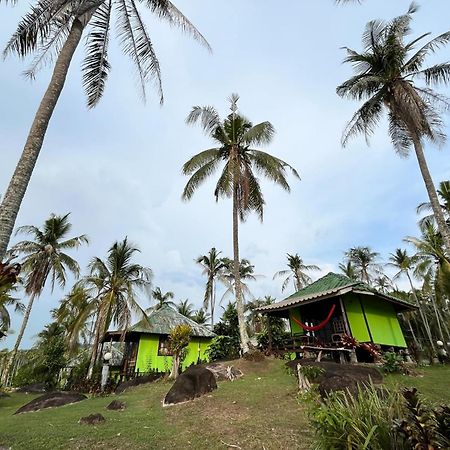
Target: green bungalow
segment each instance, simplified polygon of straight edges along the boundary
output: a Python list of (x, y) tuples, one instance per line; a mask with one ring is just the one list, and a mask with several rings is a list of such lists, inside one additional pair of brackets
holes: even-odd
[(352, 280), (342, 275), (329, 273), (323, 277), (287, 298), (274, 304), (258, 308), (258, 311), (270, 317), (274, 316), (288, 319), (292, 338), (289, 346), (292, 351), (300, 350), (306, 346), (329, 349), (342, 347), (342, 338), (344, 334), (352, 337), (360, 343), (373, 343), (385, 348), (392, 347), (399, 349), (407, 347), (402, 329), (399, 322), (398, 313), (415, 309), (413, 305), (388, 295), (380, 293), (365, 283)]
[[(172, 364), (172, 358), (168, 343), (169, 336), (174, 327), (182, 324), (191, 326), (192, 331), (191, 340), (187, 348), (187, 352), (182, 365), (183, 369), (193, 364), (207, 360), (206, 350), (215, 334), (205, 327), (184, 316), (169, 306), (165, 305), (157, 309), (147, 310), (147, 316), (127, 330), (125, 334), (123, 358), (115, 368), (123, 375), (128, 376), (134, 373), (165, 372), (170, 371)], [(123, 341), (123, 331), (108, 331), (105, 336), (103, 342), (118, 342)]]

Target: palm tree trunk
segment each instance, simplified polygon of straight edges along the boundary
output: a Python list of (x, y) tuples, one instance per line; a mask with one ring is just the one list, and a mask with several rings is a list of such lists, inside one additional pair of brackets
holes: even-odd
[(249, 340), (246, 328), (244, 312), (244, 307), (242, 299), (242, 289), (240, 275), (239, 239), (238, 229), (239, 225), (238, 208), (238, 193), (236, 183), (233, 189), (233, 238), (234, 268), (235, 288), (236, 306), (238, 318), (241, 344), (241, 347), (244, 354), (249, 352), (249, 347), (248, 342)]
[(215, 304), (216, 294), (215, 289), (216, 289), (214, 280), (213, 278), (211, 282), (212, 286), (211, 291), (211, 296), (210, 300), (211, 304), (210, 306), (211, 312), (211, 331), (214, 325), (214, 314)]
[(16, 356), (20, 345), (29, 319), (36, 294), (32, 293), (30, 299), (25, 312), (20, 330), (18, 335), (13, 349), (6, 365), (2, 374), (2, 384), (6, 386), (9, 382), (9, 377), (12, 366), (13, 367)]
[(412, 293), (418, 307), (428, 339), (430, 343), (432, 349), (435, 354), (435, 348), (434, 343), (426, 314), (424, 312), (421, 304), (419, 301), (414, 288), (410, 275), (408, 271), (406, 271), (407, 278), (408, 278)]
[(422, 350), (422, 346), (420, 345), (419, 341), (418, 341), (413, 328), (411, 324), (411, 322), (409, 318), (406, 318), (408, 325), (414, 341), (417, 347), (421, 350)]
[(440, 316), (439, 316), (436, 304), (435, 297), (432, 295), (430, 295), (434, 311), (436, 319), (436, 321), (439, 332), (440, 339), (445, 342), (445, 340), (441, 324)]
[(88, 380), (92, 378), (94, 368), (97, 361), (99, 344), (102, 324), (103, 320), (102, 308), (100, 306), (99, 309), (96, 321), (95, 328), (94, 340), (92, 346), (92, 351), (89, 365), (86, 377)]
[(87, 21), (75, 19), (68, 36), (57, 58), (50, 82), (38, 108), (21, 156), (10, 182), (0, 207), (0, 261), (3, 259), (12, 233), (19, 210), (42, 146), (49, 123), (65, 83), (67, 73), (75, 51), (79, 43)]
[(424, 154), (422, 145), (420, 139), (413, 134), (412, 135), (416, 155), (421, 173), (427, 190), (433, 213), (437, 223), (439, 231), (442, 237), (445, 248), (450, 254), (450, 233), (443, 214), (436, 191)]

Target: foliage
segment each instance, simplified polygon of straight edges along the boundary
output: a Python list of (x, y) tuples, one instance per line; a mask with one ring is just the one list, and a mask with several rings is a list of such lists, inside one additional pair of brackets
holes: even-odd
[(288, 264), (287, 262), (288, 270), (283, 270), (279, 271), (274, 274), (273, 279), (280, 277), (285, 277), (282, 286), (282, 293), (292, 281), (294, 285), (295, 291), (298, 291), (306, 286), (312, 282), (311, 278), (306, 272), (313, 271), (318, 271), (321, 269), (315, 265), (306, 265), (303, 260), (298, 254), (292, 255), (288, 253), (287, 256)]
[(403, 364), (403, 358), (399, 355), (398, 355), (394, 352), (385, 352), (383, 355), (383, 370), (388, 373), (398, 373), (403, 372), (404, 365)]
[(206, 352), (210, 361), (233, 359), (239, 357), (239, 338), (235, 336), (234, 337), (228, 336), (220, 335), (213, 338)]
[(325, 373), (325, 369), (321, 367), (317, 366), (307, 365), (303, 365), (300, 370), (300, 371), (310, 382), (314, 382), (316, 380), (322, 375)]
[(336, 392), (331, 394), (324, 403), (314, 404), (311, 409), (312, 424), (315, 430), (316, 443), (315, 450), (348, 450), (352, 449), (389, 450), (399, 450), (407, 448), (392, 427), (392, 422), (402, 416), (402, 398), (399, 392), (376, 387), (373, 384), (364, 388), (359, 388), (358, 392), (354, 397), (347, 392)]
[(209, 313), (208, 315), (203, 308), (198, 309), (200, 310), (195, 311), (192, 317), (192, 320), (201, 325), (206, 325), (207, 321), (210, 319)]
[(174, 297), (174, 293), (170, 291), (163, 293), (160, 287), (157, 287), (151, 291), (151, 294), (153, 298), (156, 302), (156, 304), (155, 308), (158, 309), (165, 305), (172, 306), (175, 304), (171, 301)]
[(180, 353), (183, 349), (187, 347), (190, 341), (190, 337), (192, 330), (190, 326), (186, 324), (180, 324), (175, 327), (171, 332), (169, 339), (169, 347), (173, 353)]
[(192, 303), (190, 303), (188, 299), (187, 299), (183, 301), (180, 301), (180, 303), (176, 305), (177, 312), (188, 318), (193, 319), (194, 312)]
[(345, 254), (348, 264), (352, 265), (350, 267), (354, 268), (354, 273), (357, 279), (366, 283), (371, 284), (375, 275), (380, 273), (380, 268), (377, 263), (378, 253), (373, 251), (371, 248), (363, 246), (357, 246), (349, 249)]
[(395, 431), (404, 437), (410, 448), (419, 450), (440, 449), (450, 448), (450, 406), (443, 406), (434, 410), (421, 401), (416, 388), (410, 389), (403, 390), (403, 396), (406, 402), (406, 416), (400, 420), (395, 420)]

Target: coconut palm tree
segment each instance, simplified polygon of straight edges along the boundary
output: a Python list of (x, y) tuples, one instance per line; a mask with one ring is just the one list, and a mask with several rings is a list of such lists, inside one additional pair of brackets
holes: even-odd
[[(442, 128), (442, 121), (439, 113), (441, 109), (450, 107), (450, 103), (447, 98), (431, 89), (432, 85), (447, 84), (450, 80), (450, 63), (440, 63), (424, 68), (425, 58), (450, 41), (450, 31), (442, 34), (430, 40), (417, 49), (417, 45), (430, 33), (423, 34), (409, 42), (405, 42), (406, 36), (411, 33), (410, 25), (414, 12), (418, 9), (413, 3), (407, 13), (388, 22), (378, 21), (369, 22), (363, 35), (364, 50), (360, 53), (348, 48), (346, 61), (352, 65), (357, 74), (336, 88), (339, 96), (366, 102), (356, 112), (344, 131), (342, 141), (344, 146), (348, 143), (349, 139), (358, 134), (364, 134), (367, 140), (373, 132), (381, 117), (383, 111), (387, 110), (389, 125), (389, 134), (395, 150), (402, 156), (408, 156), (413, 146), (433, 211), (446, 248), (450, 252), (450, 235), (427, 164), (423, 148), (423, 141), (427, 139), (435, 143), (442, 143), (445, 137)], [(424, 80), (425, 86), (419, 86), (415, 80)]]
[(30, 297), (19, 332), (8, 362), (3, 372), (2, 377), (3, 382), (7, 385), (10, 369), (13, 364), (31, 313), (34, 300), (40, 296), (49, 278), (52, 292), (56, 283), (61, 287), (65, 286), (68, 271), (77, 278), (79, 274), (79, 264), (64, 251), (75, 249), (89, 242), (85, 234), (71, 238), (67, 238), (72, 226), (69, 220), (69, 214), (62, 216), (52, 215), (45, 222), (41, 230), (35, 226), (24, 226), (19, 228), (17, 232), (30, 235), (34, 239), (19, 242), (12, 248), (11, 252), (22, 256), (22, 270), (25, 275), (24, 283), (25, 293)]
[(151, 294), (153, 298), (157, 303), (154, 308), (155, 309), (159, 309), (163, 306), (166, 305), (171, 306), (175, 306), (175, 304), (170, 300), (174, 298), (174, 293), (170, 291), (164, 293), (162, 292), (160, 287), (156, 287), (155, 289), (151, 291)]
[(192, 320), (201, 325), (209, 326), (207, 324), (207, 323), (210, 318), (203, 308), (197, 310), (192, 317)]
[[(439, 183), (439, 188), (437, 191), (438, 196), (440, 200), (440, 206), (443, 212), (447, 225), (450, 226), (450, 181), (443, 181)], [(431, 215), (427, 215), (421, 218), (419, 222), (419, 225), (422, 230), (427, 228), (429, 223), (436, 223), (435, 217), (432, 213)], [(432, 206), (430, 202), (422, 202), (417, 208), (417, 213), (420, 214), (424, 212), (428, 212), (432, 211)]]
[(87, 345), (90, 341), (92, 336), (90, 330), (94, 322), (93, 320), (97, 310), (98, 303), (97, 298), (91, 296), (86, 288), (82, 284), (76, 283), (69, 294), (62, 299), (58, 308), (52, 311), (53, 317), (64, 331), (65, 342), (68, 355), (75, 355), (79, 348), (80, 344)]
[(207, 255), (200, 256), (195, 260), (203, 269), (203, 274), (207, 276), (206, 286), (203, 307), (206, 311), (209, 307), (211, 312), (210, 316), (211, 320), (211, 326), (214, 326), (214, 313), (216, 301), (216, 280), (220, 278), (226, 268), (223, 258), (220, 257), (221, 252), (216, 250), (213, 246)]
[(410, 286), (413, 297), (418, 308), (427, 337), (434, 352), (434, 343), (427, 317), (424, 311), (422, 303), (420, 302), (412, 282), (411, 273), (418, 261), (417, 256), (409, 256), (406, 250), (397, 248), (394, 253), (390, 254), (388, 266), (398, 269), (398, 272), (394, 276), (394, 280), (399, 278), (403, 275), (406, 275)]
[(274, 279), (281, 277), (286, 277), (282, 285), (282, 293), (292, 280), (294, 287), (296, 292), (300, 290), (304, 287), (312, 282), (311, 277), (305, 272), (312, 271), (317, 271), (321, 269), (315, 265), (305, 265), (302, 258), (296, 253), (295, 255), (287, 254), (287, 258), (288, 262), (287, 264), (289, 269), (276, 272), (273, 278)]
[(193, 306), (192, 302), (191, 304), (187, 298), (186, 300), (182, 301), (177, 305), (176, 306), (177, 312), (190, 319), (192, 319), (194, 313)]
[(142, 95), (145, 100), (145, 86), (148, 81), (154, 80), (162, 103), (163, 99), (160, 68), (150, 35), (145, 24), (141, 8), (146, 7), (158, 18), (180, 28), (202, 44), (209, 48), (204, 38), (182, 13), (168, 0), (150, 0), (137, 2), (133, 0), (36, 0), (30, 11), (25, 15), (4, 50), (4, 55), (15, 53), (22, 57), (34, 54), (35, 58), (28, 72), (29, 76), (34, 77), (39, 68), (56, 58), (51, 79), (37, 111), (21, 156), (0, 207), (0, 262), (5, 254), (18, 212), (42, 146), (49, 123), (63, 88), (73, 56), (82, 38), (83, 33), (87, 30), (84, 61), (82, 65), (83, 83), (87, 96), (87, 103), (90, 108), (96, 106), (103, 94), (107, 78), (111, 68), (108, 47), (114, 15), (116, 19), (117, 35), (125, 55), (130, 57), (135, 67), (140, 84)]
[(353, 264), (349, 261), (345, 262), (347, 263), (339, 263), (339, 270), (346, 276), (352, 280), (357, 280), (358, 276), (356, 272), (356, 270)]
[(366, 283), (371, 284), (372, 280), (375, 275), (380, 273), (380, 267), (377, 263), (378, 253), (371, 250), (370, 247), (361, 246), (351, 248), (344, 254), (347, 259), (347, 263), (350, 263), (354, 268), (357, 279)]
[(100, 341), (112, 323), (125, 332), (130, 324), (133, 312), (145, 315), (137, 300), (137, 290), (147, 290), (151, 285), (152, 270), (132, 261), (139, 249), (135, 247), (126, 238), (122, 241), (115, 242), (109, 250), (106, 260), (95, 257), (90, 265), (90, 274), (83, 280), (82, 285), (88, 290), (90, 297), (95, 297), (97, 304), (97, 312), (95, 322), (93, 343), (90, 363), (87, 376), (89, 380), (92, 376), (93, 370), (98, 357)]
[(239, 220), (244, 221), (250, 212), (256, 212), (262, 221), (265, 203), (260, 184), (255, 172), (260, 174), (277, 184), (289, 192), (290, 188), (286, 178), (288, 169), (298, 178), (297, 172), (286, 162), (254, 147), (270, 143), (273, 137), (275, 130), (270, 122), (264, 122), (254, 125), (238, 112), (237, 103), (239, 99), (238, 95), (234, 94), (229, 99), (231, 113), (222, 121), (217, 110), (210, 106), (195, 106), (187, 118), (188, 125), (200, 122), (203, 131), (214, 141), (214, 147), (199, 153), (186, 162), (183, 167), (183, 174), (191, 176), (185, 187), (182, 197), (185, 200), (190, 200), (199, 186), (209, 178), (222, 164), (223, 168), (215, 188), (214, 193), (216, 201), (221, 197), (232, 198), (233, 226), (233, 253), (235, 284), (236, 306), (238, 313), (241, 345), (244, 353), (248, 352), (249, 348), (245, 320), (240, 277), (239, 234)]

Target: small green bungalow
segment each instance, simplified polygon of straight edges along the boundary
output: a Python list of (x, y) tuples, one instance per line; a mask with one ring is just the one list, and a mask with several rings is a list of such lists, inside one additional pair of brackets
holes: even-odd
[(195, 322), (179, 313), (168, 305), (164, 305), (160, 308), (147, 311), (147, 316), (127, 330), (123, 339), (123, 331), (110, 331), (106, 333), (103, 343), (124, 341), (123, 359), (120, 365), (116, 367), (122, 375), (131, 375), (132, 373), (164, 372), (170, 371), (172, 364), (172, 358), (168, 343), (169, 336), (174, 327), (182, 324), (191, 326), (192, 331), (191, 340), (187, 348), (187, 353), (182, 365), (183, 369), (193, 364), (207, 360), (206, 350), (215, 334), (206, 327)]
[(258, 308), (258, 312), (271, 316), (282, 317), (289, 320), (291, 334), (294, 341), (300, 345), (315, 345), (319, 347), (335, 347), (343, 344), (341, 340), (344, 334), (351, 336), (360, 343), (370, 343), (377, 344), (383, 347), (406, 348), (406, 342), (397, 316), (400, 312), (416, 309), (413, 305), (388, 295), (380, 293), (365, 283), (352, 280), (344, 276), (330, 272), (325, 276), (280, 302), (270, 305)]

